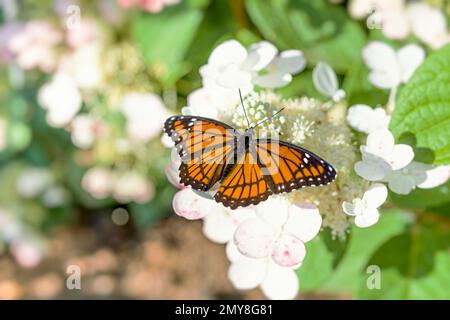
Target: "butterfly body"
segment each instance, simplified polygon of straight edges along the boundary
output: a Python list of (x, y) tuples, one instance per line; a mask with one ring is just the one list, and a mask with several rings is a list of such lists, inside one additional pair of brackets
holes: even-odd
[(307, 186), (315, 186), (327, 184), (334, 180), (336, 173), (332, 166), (315, 154), (295, 145), (280, 140), (255, 138), (254, 128), (250, 127), (242, 133), (228, 125), (212, 119), (190, 116), (173, 116), (166, 120), (164, 129), (174, 142), (182, 162), (180, 166), (180, 182), (197, 190), (205, 192), (214, 192), (214, 199), (224, 205), (233, 209), (259, 203), (267, 199), (270, 195), (288, 192)]

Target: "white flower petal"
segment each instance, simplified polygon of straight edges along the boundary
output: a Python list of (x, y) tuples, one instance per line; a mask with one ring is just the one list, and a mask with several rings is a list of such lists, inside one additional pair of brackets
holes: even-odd
[(386, 186), (383, 184), (378, 183), (371, 185), (368, 189), (364, 194), (363, 199), (366, 203), (368, 207), (374, 208), (378, 208), (379, 207), (386, 201), (388, 193)]
[(354, 165), (354, 169), (357, 174), (363, 178), (369, 181), (379, 181), (384, 179), (387, 171), (388, 173), (388, 166), (385, 162), (384, 165), (381, 159), (377, 161), (359, 161)]
[(263, 69), (269, 65), (274, 59), (278, 52), (277, 48), (274, 45), (267, 41), (261, 41), (251, 46), (248, 51), (248, 55), (246, 59), (243, 63), (241, 67), (245, 70), (252, 71), (258, 71)]
[(306, 254), (306, 249), (304, 244), (301, 240), (294, 236), (286, 234), (283, 234), (276, 242), (273, 250), (272, 257), (274, 262), (284, 267), (291, 267), (299, 265), (303, 260)]
[(250, 84), (252, 79), (250, 73), (243, 71), (236, 65), (233, 64), (226, 67), (218, 78), (217, 80), (217, 84), (225, 88), (232, 89), (238, 89), (242, 87), (246, 87)]
[(381, 42), (375, 41), (369, 43), (363, 50), (363, 58), (365, 62), (371, 70), (369, 77), (370, 82), (376, 86), (382, 88), (392, 88), (400, 84), (401, 79), (398, 65), (397, 56), (394, 50), (389, 46)]
[(288, 84), (292, 81), (292, 77), (293, 76), (288, 73), (281, 72), (277, 70), (278, 71), (272, 71), (267, 74), (262, 76), (258, 76), (253, 79), (253, 83), (262, 87), (269, 88), (277, 88), (282, 87)]
[(234, 241), (239, 251), (245, 256), (253, 258), (261, 258), (269, 256), (271, 254), (274, 242), (275, 241), (276, 229), (264, 221), (258, 218), (253, 219), (249, 219), (241, 223), (234, 234)]
[(379, 213), (377, 209), (373, 208), (367, 208), (364, 212), (364, 213), (355, 217), (355, 223), (357, 227), (364, 228), (369, 227), (377, 223), (379, 219)]
[(359, 131), (369, 134), (374, 131), (380, 129), (387, 128), (389, 121), (389, 117), (386, 112), (383, 108), (378, 108), (374, 109), (366, 105), (362, 104), (354, 105), (348, 109), (347, 120), (350, 126)]
[(270, 263), (268, 269), (266, 276), (261, 285), (262, 292), (270, 299), (275, 300), (281, 300), (294, 299), (297, 294), (299, 290), (299, 281), (294, 270), (276, 265), (275, 263)]
[(404, 195), (408, 194), (415, 188), (416, 184), (414, 178), (410, 176), (400, 174), (402, 173), (395, 170), (392, 174), (387, 177), (387, 178), (389, 189), (398, 194), (400, 194)]
[(304, 242), (310, 241), (312, 239), (317, 235), (320, 230), (322, 222), (322, 218), (317, 207), (312, 204), (301, 204), (297, 205), (291, 205), (289, 208), (289, 216), (283, 229), (284, 233), (293, 235)]
[[(227, 243), (233, 239), (233, 235), (235, 231), (237, 226), (226, 210), (220, 205), (216, 204), (211, 210), (209, 214), (204, 217), (203, 232), (206, 237), (212, 241), (218, 243)], [(209, 200), (203, 200), (206, 201), (211, 201)]]
[(440, 166), (430, 169), (426, 171), (426, 180), (419, 184), (418, 185), (419, 188), (427, 189), (436, 187), (445, 183), (450, 179), (450, 165), (445, 165), (447, 166)]
[(312, 75), (313, 81), (315, 87), (320, 93), (329, 98), (333, 97), (338, 90), (339, 86), (336, 74), (332, 68), (328, 64), (324, 62), (320, 62), (314, 67)]
[(240, 253), (233, 241), (229, 241), (226, 245), (226, 254), (229, 261), (233, 263), (243, 259), (249, 259)]
[(246, 59), (247, 55), (247, 51), (238, 41), (234, 40), (229, 40), (224, 42), (215, 48), (210, 55), (208, 60), (208, 64), (215, 66), (221, 67), (222, 66), (226, 66), (232, 64), (240, 64)]
[(408, 81), (414, 72), (423, 62), (425, 58), (425, 53), (423, 49), (419, 46), (414, 44), (410, 44), (403, 47), (397, 52), (398, 59), (401, 71), (401, 78), (403, 82)]
[(353, 216), (355, 215), (355, 209), (352, 203), (345, 201), (342, 204), (342, 208), (344, 212), (348, 215)]
[(177, 192), (173, 199), (173, 208), (176, 214), (189, 220), (193, 220), (202, 218), (208, 214), (211, 210), (213, 203), (211, 200), (207, 200), (198, 196), (190, 189), (186, 188)]
[(237, 262), (233, 262), (230, 266), (228, 272), (228, 277), (232, 283), (235, 288), (242, 290), (250, 289), (255, 288), (260, 285), (266, 275), (267, 268), (267, 264), (264, 260), (258, 259), (252, 259), (246, 258)]
[(406, 167), (413, 160), (414, 156), (414, 152), (411, 146), (403, 144), (398, 144), (393, 147), (392, 152), (386, 160), (389, 163), (393, 170), (397, 170)]
[(368, 135), (366, 143), (367, 147), (366, 151), (371, 153), (382, 158), (388, 156), (392, 152), (395, 143), (394, 138), (391, 132), (387, 129), (383, 128), (372, 132)]
[(306, 66), (306, 59), (304, 55), (301, 51), (297, 50), (288, 50), (281, 52), (279, 56), (275, 58), (274, 63), (277, 70), (284, 73), (288, 73), (293, 75), (298, 73), (302, 71)]
[(263, 202), (257, 205), (255, 208), (257, 216), (269, 224), (274, 226), (281, 227), (286, 221), (288, 217), (290, 204), (286, 197), (271, 197)]

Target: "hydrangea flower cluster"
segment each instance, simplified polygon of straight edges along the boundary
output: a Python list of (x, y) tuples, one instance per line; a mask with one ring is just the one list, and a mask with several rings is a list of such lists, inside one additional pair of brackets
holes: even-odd
[[(121, 203), (135, 202), (144, 203), (152, 200), (154, 193), (154, 183), (148, 177), (148, 172), (154, 170), (147, 165), (151, 163), (147, 157), (151, 140), (157, 143), (163, 123), (169, 112), (159, 95), (150, 92), (154, 90), (149, 74), (143, 68), (144, 63), (136, 48), (125, 42), (112, 45), (110, 41), (112, 30), (107, 30), (96, 20), (83, 16), (78, 28), (67, 28), (45, 20), (31, 21), (10, 30), (7, 34), (5, 47), (11, 52), (9, 56), (22, 70), (39, 70), (51, 74), (48, 81), (41, 86), (38, 92), (38, 103), (46, 112), (46, 122), (52, 127), (64, 129), (69, 132), (73, 143), (79, 150), (79, 164), (88, 168), (82, 180), (82, 187), (93, 197), (99, 199), (110, 197)], [(0, 148), (1, 146), (3, 127), (0, 122)], [(149, 1), (145, 8), (152, 7)], [(165, 149), (159, 148), (161, 155)], [(152, 153), (156, 158), (158, 153)]]
[[(406, 194), (416, 187), (435, 186), (448, 180), (448, 167), (433, 167), (413, 161), (414, 153), (412, 146), (396, 144), (388, 128), (397, 88), (408, 80), (424, 59), (424, 50), (413, 44), (396, 51), (382, 42), (372, 42), (361, 52), (370, 72), (369, 81), (378, 87), (392, 90), (387, 106), (374, 108), (360, 104), (346, 108), (345, 95), (332, 68), (321, 61), (313, 71), (313, 82), (319, 92), (331, 100), (325, 102), (307, 97), (284, 99), (270, 89), (287, 84), (294, 74), (305, 68), (305, 61), (301, 52), (287, 51), (277, 55), (277, 50), (267, 42), (255, 44), (246, 49), (234, 39), (219, 45), (212, 53), (207, 64), (200, 69), (204, 86), (188, 96), (188, 106), (182, 109), (184, 114), (213, 117), (244, 130), (248, 125), (236, 94), (238, 86), (244, 89), (244, 104), (249, 122), (253, 125), (285, 108), (280, 115), (256, 128), (257, 136), (262, 137), (278, 134), (280, 139), (299, 145), (320, 155), (334, 166), (338, 173), (336, 180), (326, 187), (309, 188), (283, 195), (273, 196), (259, 205), (231, 210), (213, 201), (210, 196), (181, 185), (178, 178), (179, 156), (173, 149), (171, 162), (166, 166), (166, 174), (170, 182), (180, 189), (173, 198), (173, 208), (176, 214), (190, 220), (202, 219), (204, 236), (215, 242), (225, 244), (230, 264), (228, 277), (237, 289), (247, 289), (258, 287), (271, 299), (286, 299), (295, 297), (299, 289), (299, 283), (294, 270), (300, 267), (306, 255), (305, 243), (315, 237), (321, 228), (329, 228), (334, 237), (345, 237), (352, 220), (358, 227), (365, 228), (377, 223), (380, 215), (379, 209), (387, 199), (388, 190), (385, 184), (394, 192)], [(353, 129), (367, 135), (367, 143), (357, 148), (359, 135), (354, 133)], [(171, 148), (170, 140), (163, 136), (163, 143)], [(261, 69), (267, 81), (260, 79)]]

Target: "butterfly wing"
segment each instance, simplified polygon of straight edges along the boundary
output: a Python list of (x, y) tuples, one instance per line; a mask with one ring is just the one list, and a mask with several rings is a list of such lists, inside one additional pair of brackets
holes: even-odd
[(262, 171), (266, 178), (270, 179), (269, 184), (274, 194), (288, 192), (308, 186), (316, 186), (328, 184), (334, 180), (336, 175), (335, 169), (328, 163), (324, 160), (310, 151), (286, 142), (268, 139), (256, 139), (256, 151), (260, 165), (262, 166)]
[(180, 166), (180, 182), (197, 190), (207, 191), (222, 178), (227, 162), (230, 158), (235, 156), (236, 138), (233, 128), (221, 122), (212, 119), (190, 116), (173, 116), (166, 120), (164, 128), (165, 132), (171, 137), (174, 142), (182, 162)]
[(239, 206), (245, 207), (251, 204), (256, 204), (267, 199), (272, 192), (264, 176), (261, 168), (257, 162), (257, 158), (254, 152), (246, 150), (239, 158), (236, 164), (232, 166), (229, 164), (230, 168), (222, 180), (219, 188), (214, 197), (216, 201), (221, 203), (225, 206), (235, 210)]

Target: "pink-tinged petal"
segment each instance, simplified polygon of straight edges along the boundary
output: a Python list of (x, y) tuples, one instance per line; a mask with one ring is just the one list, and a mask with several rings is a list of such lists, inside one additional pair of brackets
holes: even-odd
[(206, 201), (210, 201), (215, 205), (210, 209), (210, 213), (204, 217), (203, 232), (206, 237), (212, 241), (218, 243), (227, 243), (233, 239), (233, 235), (237, 227), (237, 226), (234, 220), (230, 215), (225, 208), (211, 200), (204, 200)]
[(291, 235), (284, 234), (276, 241), (272, 255), (274, 262), (284, 267), (291, 267), (299, 265), (303, 260), (306, 254), (306, 249), (304, 243), (299, 239)]
[(168, 180), (172, 185), (179, 189), (182, 189), (187, 188), (187, 187), (180, 183), (179, 172), (178, 167), (174, 162), (170, 162), (165, 168), (165, 173)]
[(200, 219), (206, 216), (211, 211), (213, 203), (212, 201), (205, 199), (197, 195), (190, 189), (186, 188), (177, 192), (174, 197), (172, 202), (174, 211), (178, 216), (183, 217), (189, 220), (193, 220)]
[(322, 222), (322, 218), (316, 205), (304, 203), (306, 204), (291, 205), (289, 208), (289, 216), (284, 227), (284, 233), (293, 235), (304, 242), (310, 241), (312, 239), (317, 235), (320, 230)]
[(371, 226), (377, 223), (379, 219), (379, 213), (377, 209), (373, 208), (366, 208), (363, 213), (364, 214), (356, 215), (355, 220), (355, 225), (359, 227), (360, 228), (366, 228)]
[(242, 290), (250, 289), (255, 288), (260, 285), (264, 278), (266, 274), (267, 268), (267, 262), (263, 259), (255, 259), (245, 258), (237, 262), (232, 263), (228, 271), (228, 277), (232, 283), (235, 288)]
[(398, 40), (405, 39), (410, 33), (411, 29), (408, 15), (406, 14), (404, 10), (394, 10), (390, 11), (384, 11), (382, 14), (382, 31), (385, 36), (390, 39), (394, 39)]
[(295, 271), (289, 268), (282, 267), (272, 262), (269, 264), (266, 276), (261, 284), (261, 288), (263, 292), (269, 299), (276, 300), (281, 300), (294, 299), (298, 293), (299, 289), (299, 281), (295, 272)]
[(276, 233), (276, 229), (261, 219), (255, 218), (257, 219), (249, 219), (241, 223), (234, 234), (234, 240), (239, 252), (248, 257), (253, 258), (263, 258), (269, 256), (272, 251)]
[(371, 185), (368, 189), (364, 194), (363, 199), (366, 203), (368, 207), (374, 208), (378, 208), (379, 207), (386, 201), (388, 193), (386, 186), (383, 184), (378, 183)]
[(426, 171), (426, 177), (425, 181), (424, 181), (417, 186), (420, 188), (427, 189), (436, 187), (443, 184), (449, 180), (450, 178), (450, 165), (445, 165), (447, 166), (440, 166), (430, 169)]
[(382, 158), (390, 155), (394, 147), (395, 143), (394, 138), (391, 132), (388, 129), (384, 128), (372, 132), (368, 135), (366, 143), (367, 147), (366, 151), (371, 153)]

